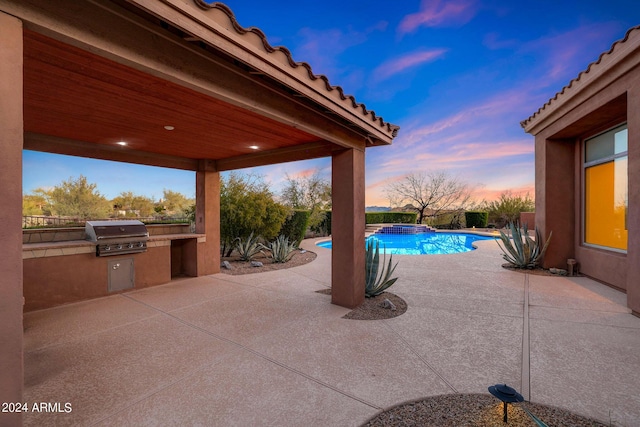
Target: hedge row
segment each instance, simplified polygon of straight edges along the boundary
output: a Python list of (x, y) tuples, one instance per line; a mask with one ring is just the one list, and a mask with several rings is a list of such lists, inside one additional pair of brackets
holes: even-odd
[(292, 214), (286, 219), (281, 229), (279, 234), (288, 238), (290, 243), (295, 243), (297, 247), (304, 238), (307, 228), (311, 211), (305, 210), (294, 210)]
[(365, 223), (368, 224), (390, 223), (403, 224), (415, 224), (417, 219), (417, 213), (413, 212), (365, 212)]
[(488, 212), (478, 211), (466, 211), (465, 214), (466, 227), (469, 228), (475, 227), (482, 228), (486, 228), (488, 223)]

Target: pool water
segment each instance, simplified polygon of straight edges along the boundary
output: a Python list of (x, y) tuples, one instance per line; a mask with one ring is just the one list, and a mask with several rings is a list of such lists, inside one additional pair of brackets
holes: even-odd
[[(380, 252), (384, 247), (384, 252), (388, 254), (409, 255), (438, 254), (449, 254), (467, 252), (475, 249), (472, 244), (476, 241), (483, 240), (495, 240), (494, 237), (463, 233), (430, 232), (428, 233), (406, 234), (372, 234), (367, 240), (380, 241)], [(331, 248), (331, 241), (317, 243), (319, 247)]]

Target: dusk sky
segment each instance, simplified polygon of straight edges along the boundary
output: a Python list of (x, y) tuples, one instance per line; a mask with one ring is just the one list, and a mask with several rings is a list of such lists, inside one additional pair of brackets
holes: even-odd
[[(533, 2), (470, 0), (402, 0), (394, 2), (372, 0), (278, 1), (229, 0), (224, 3), (230, 6), (241, 26), (261, 28), (272, 46), (285, 46), (292, 52), (294, 60), (308, 62), (316, 74), (323, 74), (385, 120), (402, 127), (392, 146), (368, 149), (366, 155), (366, 205), (389, 206), (384, 189), (389, 182), (401, 179), (409, 172), (444, 170), (476, 187), (476, 198), (490, 200), (507, 190), (534, 195), (534, 138), (523, 131), (519, 125), (622, 37), (630, 27), (640, 24), (640, 2), (629, 0), (550, 1), (540, 0)], [(82, 173), (109, 199), (125, 190), (159, 199), (165, 187), (193, 198), (195, 191), (195, 173), (147, 167), (24, 151), (24, 192), (29, 193), (39, 187), (51, 187)], [(281, 189), (286, 172), (292, 177), (309, 175), (316, 171), (330, 180), (330, 158), (243, 170), (263, 175), (276, 194)]]

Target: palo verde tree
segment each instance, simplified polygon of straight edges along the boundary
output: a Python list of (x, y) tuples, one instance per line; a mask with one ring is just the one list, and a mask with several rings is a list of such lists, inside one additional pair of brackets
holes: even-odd
[(467, 183), (442, 171), (433, 171), (420, 173), (410, 173), (401, 180), (388, 184), (385, 191), (392, 205), (398, 207), (405, 206), (418, 213), (417, 223), (421, 224), (427, 215), (435, 217), (444, 212), (459, 211), (463, 210), (469, 202), (471, 197), (471, 189)]
[(166, 189), (164, 189), (162, 198), (156, 205), (155, 212), (170, 215), (181, 216), (186, 215), (195, 203), (195, 199), (189, 199), (181, 193)]
[(51, 190), (47, 190), (42, 188), (37, 188), (30, 194), (23, 195), (23, 207), (22, 211), (23, 215), (51, 215)]
[(246, 239), (252, 233), (267, 240), (275, 238), (279, 232), (286, 218), (288, 210), (285, 206), (275, 201), (274, 197), (267, 184), (258, 175), (247, 175), (231, 172), (228, 176), (221, 179), (220, 212), (220, 227), (223, 256), (229, 256), (233, 249), (233, 243), (236, 238)]
[(50, 206), (52, 215), (75, 217), (85, 219), (107, 218), (112, 210), (111, 205), (107, 199), (97, 191), (97, 185), (93, 183), (88, 183), (86, 177), (81, 175), (76, 179), (71, 178), (54, 187), (50, 193)]

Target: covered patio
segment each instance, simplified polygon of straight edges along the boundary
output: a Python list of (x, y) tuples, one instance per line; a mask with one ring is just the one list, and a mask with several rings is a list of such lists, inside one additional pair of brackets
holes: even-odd
[[(640, 418), (640, 399), (637, 389), (640, 360), (640, 319), (630, 314), (623, 293), (584, 277), (539, 276), (502, 269), (501, 253), (495, 241), (479, 241), (477, 251), (450, 255), (398, 256), (397, 282), (390, 290), (408, 301), (408, 312), (388, 320), (352, 320), (342, 318), (350, 309), (328, 304), (329, 296), (315, 292), (330, 287), (331, 251), (304, 240), (303, 246), (319, 255), (312, 263), (291, 269), (239, 276), (221, 273), (25, 314), (25, 402), (61, 402), (62, 413), (30, 412), (24, 416), (25, 426), (72, 425), (344, 426), (358, 426), (382, 410), (407, 401), (448, 394), (487, 393), (487, 386), (507, 382), (530, 401), (562, 408), (612, 426), (635, 426)], [(501, 415), (501, 404), (495, 400), (494, 412)], [(71, 404), (71, 412), (64, 412), (65, 403)], [(454, 415), (460, 408), (448, 407)], [(558, 425), (543, 417), (549, 425)]]
[(0, 228), (4, 256), (0, 258), (0, 333), (5, 344), (0, 358), (3, 374), (0, 396), (4, 402), (22, 401), (23, 377), (23, 251), (21, 223), (22, 177), (21, 156), (24, 149), (196, 171), (196, 223), (197, 243), (190, 253), (190, 264), (196, 278), (220, 272), (219, 207), (220, 171), (328, 156), (332, 158), (333, 205), (332, 304), (355, 308), (364, 299), (364, 160), (367, 147), (390, 144), (398, 129), (312, 71), (308, 64), (295, 62), (286, 48), (273, 48), (260, 30), (242, 28), (224, 5), (194, 0), (132, 0), (92, 1), (0, 0), (0, 150), (0, 176), (4, 185), (0, 188), (7, 226)]

